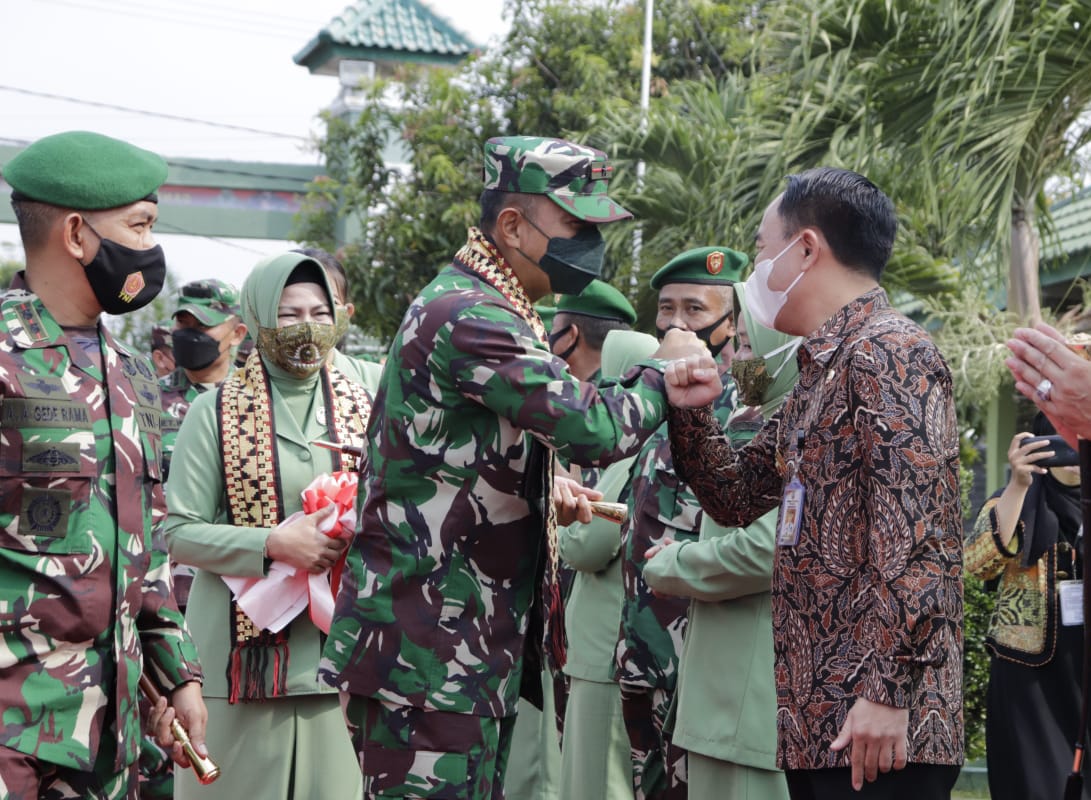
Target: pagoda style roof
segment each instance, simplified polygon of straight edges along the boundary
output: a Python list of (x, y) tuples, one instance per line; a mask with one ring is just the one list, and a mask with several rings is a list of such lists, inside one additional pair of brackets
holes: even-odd
[(294, 62), (307, 68), (313, 74), (337, 75), (339, 61), (346, 60), (385, 62), (413, 62), (429, 64), (456, 64), (476, 49), (477, 45), (442, 16), (436, 14), (419, 0), (357, 0), (334, 18), (293, 57)]

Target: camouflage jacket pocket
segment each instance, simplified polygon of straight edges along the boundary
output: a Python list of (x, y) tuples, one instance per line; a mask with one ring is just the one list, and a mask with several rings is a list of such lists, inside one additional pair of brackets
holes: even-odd
[(54, 554), (89, 554), (92, 548), (90, 535), (78, 529), (79, 512), (89, 506), (92, 482), (97, 474), (92, 430), (26, 429), (5, 428), (0, 434), (0, 547), (20, 552)]

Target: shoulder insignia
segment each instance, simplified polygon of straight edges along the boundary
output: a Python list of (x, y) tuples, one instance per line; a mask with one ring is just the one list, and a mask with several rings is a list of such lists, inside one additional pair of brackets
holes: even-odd
[(15, 304), (15, 313), (22, 325), (25, 331), (32, 341), (38, 342), (46, 340), (48, 337), (34, 303), (31, 301), (26, 301)]

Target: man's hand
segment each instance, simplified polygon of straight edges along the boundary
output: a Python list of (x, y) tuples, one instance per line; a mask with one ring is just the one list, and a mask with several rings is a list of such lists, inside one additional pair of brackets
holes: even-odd
[[(1078, 447), (1078, 437), (1091, 438), (1091, 363), (1071, 350), (1060, 332), (1043, 323), (1037, 323), (1034, 328), (1018, 328), (1007, 344), (1013, 355), (1004, 361), (1014, 376), (1016, 389), (1035, 404), (1049, 418), (1057, 432), (1074, 448)], [(1044, 380), (1049, 391), (1041, 394)]]
[(330, 505), (281, 526), (272, 531), (267, 539), (266, 550), (268, 557), (314, 574), (320, 574), (331, 568), (350, 541), (346, 538), (328, 536), (317, 527), (329, 514), (336, 514), (336, 505)]
[(554, 476), (552, 499), (556, 509), (558, 525), (565, 526), (577, 521), (586, 524), (591, 522), (592, 516), (589, 501), (602, 499), (602, 493), (584, 486), (571, 478), (560, 476)]
[(689, 357), (673, 361), (666, 367), (665, 376), (668, 400), (673, 405), (678, 407), (699, 408), (709, 405), (722, 394), (723, 388), (715, 362), (707, 352), (702, 355)]
[(860, 698), (855, 701), (847, 716), (839, 734), (831, 746), (831, 751), (840, 751), (851, 744), (851, 777), (853, 788), (859, 791), (863, 786), (864, 780), (875, 781), (879, 771), (885, 772), (905, 768), (907, 761), (908, 709), (901, 709), (877, 703)]
[(175, 741), (170, 729), (171, 722), (177, 718), (189, 735), (190, 741), (197, 753), (204, 757), (208, 756), (205, 740), (205, 733), (207, 722), (207, 710), (203, 701), (201, 685), (195, 681), (190, 681), (173, 691), (171, 701), (172, 705), (168, 705), (165, 697), (161, 697), (156, 705), (152, 707), (148, 723), (149, 730), (153, 731), (158, 744), (169, 753), (175, 762), (182, 767), (191, 767), (189, 758), (185, 754), (181, 744)]
[(667, 361), (686, 358), (691, 356), (695, 357), (703, 355), (711, 357), (705, 344), (693, 332), (677, 328), (670, 328), (666, 333), (658, 348), (650, 357)]

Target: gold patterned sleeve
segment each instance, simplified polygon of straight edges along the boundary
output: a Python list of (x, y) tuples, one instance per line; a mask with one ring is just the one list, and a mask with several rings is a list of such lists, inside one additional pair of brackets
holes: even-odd
[(1000, 575), (1010, 560), (1018, 556), (1022, 546), (1024, 526), (1023, 520), (1019, 520), (1010, 544), (1014, 545), (1014, 549), (1005, 548), (1000, 540), (995, 508), (1000, 496), (998, 493), (986, 501), (978, 515), (971, 531), (967, 534), (964, 547), (964, 565), (969, 573), (982, 580), (990, 580)]

